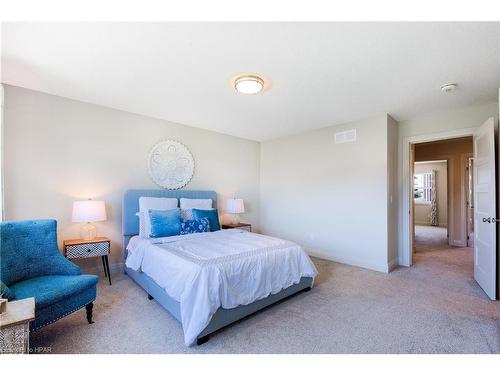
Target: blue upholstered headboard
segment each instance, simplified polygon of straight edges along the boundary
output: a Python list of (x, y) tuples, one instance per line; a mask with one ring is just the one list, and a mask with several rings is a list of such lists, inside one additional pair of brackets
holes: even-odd
[(122, 224), (122, 230), (124, 238), (124, 255), (127, 255), (126, 247), (131, 237), (139, 234), (139, 219), (136, 214), (139, 210), (139, 197), (164, 197), (181, 199), (179, 198), (204, 199), (212, 199), (212, 207), (217, 209), (217, 195), (215, 191), (206, 191), (202, 190), (198, 191), (194, 190), (168, 190), (135, 189), (131, 190), (127, 190), (124, 195), (123, 201)]

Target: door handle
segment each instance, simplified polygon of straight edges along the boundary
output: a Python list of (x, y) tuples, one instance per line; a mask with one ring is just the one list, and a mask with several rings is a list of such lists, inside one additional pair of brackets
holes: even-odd
[(496, 218), (492, 218), (488, 217), (489, 218), (483, 218), (482, 220), (485, 224), (486, 222), (490, 223), (499, 223), (500, 221), (500, 219)]

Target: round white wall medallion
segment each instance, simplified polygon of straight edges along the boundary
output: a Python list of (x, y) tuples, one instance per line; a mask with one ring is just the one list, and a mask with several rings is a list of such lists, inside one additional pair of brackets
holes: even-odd
[(194, 173), (194, 159), (188, 148), (184, 145), (174, 140), (165, 140), (157, 144), (151, 149), (148, 162), (149, 172), (152, 179), (155, 183), (164, 188), (172, 190), (181, 188), (188, 184)]

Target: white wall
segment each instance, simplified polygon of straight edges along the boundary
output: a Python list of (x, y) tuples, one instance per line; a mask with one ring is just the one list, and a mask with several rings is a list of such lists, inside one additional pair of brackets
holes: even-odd
[(442, 133), (465, 129), (479, 127), (488, 117), (493, 117), (498, 121), (498, 101), (493, 101), (447, 111), (441, 111), (418, 116), (409, 120), (399, 122), (398, 127), (399, 138), (398, 161), (399, 211), (399, 264), (405, 264), (404, 244), (407, 240), (406, 224), (408, 220), (408, 213), (403, 202), (409, 198), (404, 195), (403, 182), (403, 156), (404, 144), (407, 142), (409, 137)]
[[(42, 218), (54, 218), (58, 220), (59, 241), (79, 236), (79, 225), (71, 223), (72, 201), (89, 197), (106, 200), (108, 221), (97, 223), (99, 234), (109, 236), (112, 241), (112, 264), (122, 263), (121, 207), (124, 190), (132, 188), (158, 188), (150, 179), (147, 169), (147, 158), (150, 148), (160, 140), (171, 138), (183, 142), (191, 151), (195, 160), (195, 175), (185, 189), (216, 190), (219, 194), (219, 205), (223, 198), (236, 196), (244, 199), (248, 213), (240, 216), (242, 220), (249, 222), (258, 230), (260, 143), (164, 121), (6, 85), (5, 94), (5, 210), (6, 220)], [(100, 266), (97, 260), (89, 266)]]
[[(443, 227), (447, 227), (447, 212), (448, 208), (447, 185), (447, 163), (445, 162), (420, 163), (416, 163), (414, 169), (414, 174), (430, 173), (435, 169), (437, 172), (436, 186), (437, 192), (437, 199), (439, 226)], [(430, 225), (430, 221), (431, 205), (426, 203), (419, 203), (415, 202), (415, 224), (420, 225)]]
[[(322, 129), (263, 143), (261, 147), (261, 226), (265, 233), (292, 240), (304, 246), (311, 255), (386, 272), (388, 268), (388, 171), (387, 125), (388, 119), (385, 115), (376, 118)], [(334, 144), (334, 132), (357, 129), (357, 141), (353, 143)]]

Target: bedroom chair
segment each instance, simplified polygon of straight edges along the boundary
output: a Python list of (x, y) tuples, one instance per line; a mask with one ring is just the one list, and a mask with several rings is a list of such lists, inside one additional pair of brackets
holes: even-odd
[(96, 297), (96, 285), (99, 277), (92, 275), (81, 275), (80, 268), (61, 255), (57, 243), (57, 222), (53, 220), (29, 220), (27, 221), (9, 221), (0, 223), (0, 286), (3, 297), (9, 300), (17, 300), (31, 297), (35, 297), (35, 320), (30, 323), (30, 331), (34, 331), (58, 320), (86, 306), (87, 322), (93, 324), (92, 317), (93, 302)]

